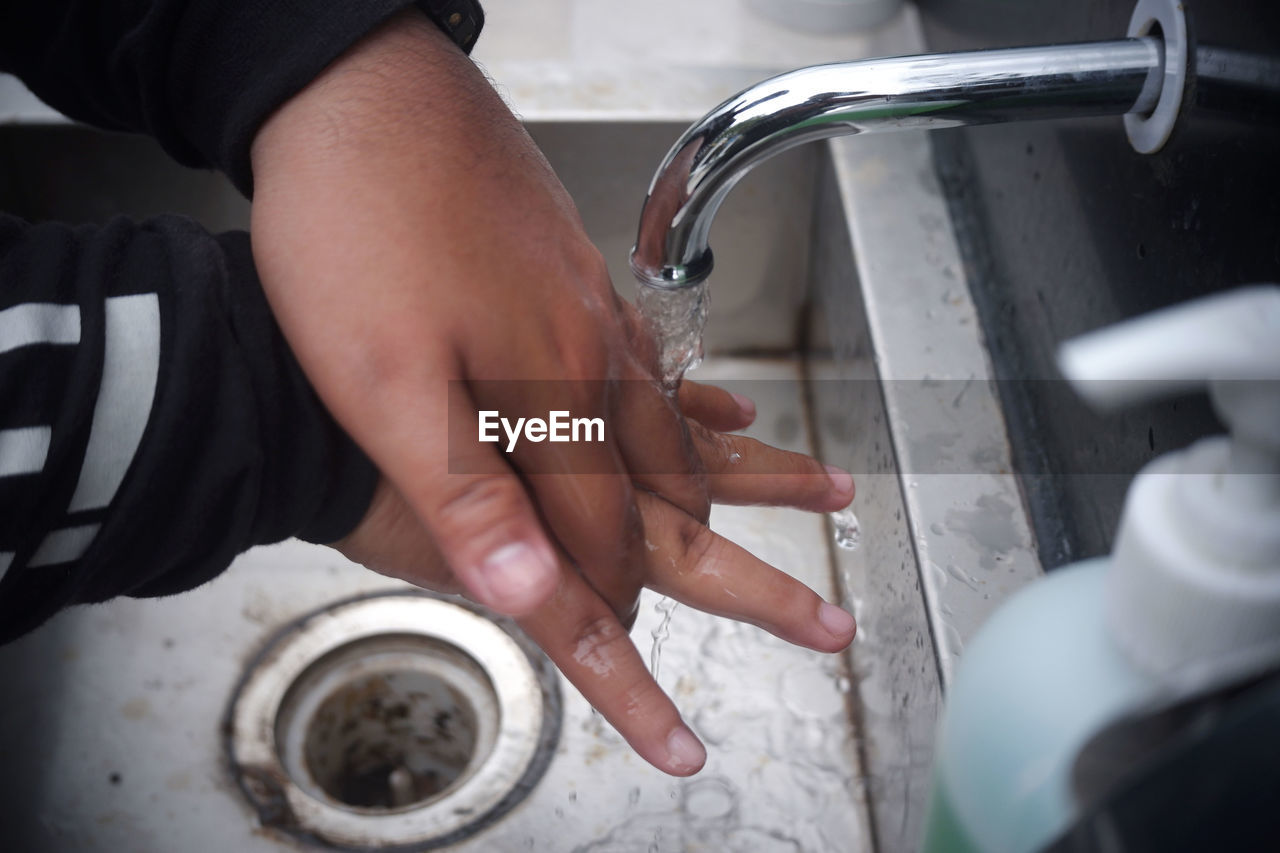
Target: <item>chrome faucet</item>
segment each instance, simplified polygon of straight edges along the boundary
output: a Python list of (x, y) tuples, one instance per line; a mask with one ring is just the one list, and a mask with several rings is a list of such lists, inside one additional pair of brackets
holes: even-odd
[(642, 286), (675, 291), (707, 279), (713, 264), (707, 235), (719, 206), (733, 186), (756, 164), (801, 143), (834, 136), (905, 129), (950, 127), (1047, 118), (1123, 115), (1133, 147), (1145, 153), (1160, 149), (1172, 128), (1184, 97), (1189, 52), (1181, 4), (1172, 0), (1139, 0), (1129, 31), (1133, 37), (1115, 41), (897, 57), (822, 65), (785, 73), (749, 88), (718, 106), (686, 131), (663, 160), (653, 180), (643, 208), (631, 265)]

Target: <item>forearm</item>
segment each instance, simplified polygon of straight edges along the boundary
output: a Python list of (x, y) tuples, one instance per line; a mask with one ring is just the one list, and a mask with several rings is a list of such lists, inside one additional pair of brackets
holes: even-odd
[[(299, 91), (354, 43), (398, 11), (413, 5), (413, 0), (310, 0), (304, 3), (275, 0), (14, 0), (6, 3), (4, 24), (0, 29), (0, 69), (18, 75), (42, 99), (73, 118), (108, 129), (141, 132), (155, 137), (172, 157), (186, 165), (222, 170), (248, 195), (253, 190), (248, 149), (264, 118)], [(422, 7), (458, 11), (456, 34), (459, 40), (473, 40), (482, 18), (478, 3), (467, 0), (424, 0)]]
[(0, 216), (0, 563), (0, 640), (19, 635), (69, 603), (103, 600), (119, 594), (160, 595), (196, 586), (221, 571), (241, 550), (296, 534), (323, 541), (339, 538), (355, 526), (368, 504), (376, 472), (323, 411), (284, 343), (258, 288), (245, 234), (209, 235), (187, 220), (167, 217), (140, 224), (118, 219), (101, 228), (34, 226)]

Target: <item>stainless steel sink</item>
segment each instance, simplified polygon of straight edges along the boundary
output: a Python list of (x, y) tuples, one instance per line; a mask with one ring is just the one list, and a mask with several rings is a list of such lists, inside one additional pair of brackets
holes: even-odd
[[(711, 523), (719, 532), (855, 611), (861, 628), (849, 654), (825, 656), (788, 646), (755, 629), (677, 607), (661, 650), (659, 679), (709, 746), (708, 767), (689, 781), (668, 778), (641, 762), (566, 682), (559, 740), (542, 776), (514, 806), (448, 850), (587, 850), (890, 851), (913, 849), (922, 818), (940, 693), (965, 640), (1000, 599), (1039, 571), (1016, 484), (976, 322), (923, 137), (908, 136), (812, 144), (765, 164), (736, 188), (718, 217), (708, 360), (694, 378), (726, 382), (756, 398), (761, 416), (749, 435), (851, 468), (858, 480), (862, 547), (837, 551), (823, 517), (772, 508), (716, 508)], [(71, 610), (0, 652), (8, 697), (0, 708), (0, 799), (8, 848), (57, 851), (307, 849), (305, 838), (259, 813), (240, 789), (226, 754), (224, 719), (231, 696), (250, 662), (284, 625), (352, 595), (405, 588), (317, 546), (288, 542), (246, 553), (222, 576), (196, 591), (162, 600), (124, 600)], [(246, 226), (248, 206), (219, 178), (174, 167), (153, 144), (67, 125), (0, 127), (0, 208), (29, 217), (93, 222), (115, 213), (186, 212), (214, 229)], [(631, 289), (626, 257), (651, 171), (686, 122), (537, 121), (529, 128), (566, 182), (624, 294)], [(646, 597), (633, 636), (647, 656), (664, 614), (656, 598)]]

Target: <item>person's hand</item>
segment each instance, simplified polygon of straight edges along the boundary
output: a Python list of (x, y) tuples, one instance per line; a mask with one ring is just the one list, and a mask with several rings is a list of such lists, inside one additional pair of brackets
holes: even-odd
[[(693, 444), (676, 409), (653, 382), (650, 366), (632, 344), (634, 328), (569, 197), (528, 135), (475, 66), (423, 16), (410, 9), (362, 40), (264, 122), (251, 148), (255, 188), (251, 232), (255, 260), (273, 312), (308, 378), (331, 413), (371, 458), (417, 519), (471, 598), (501, 613), (527, 615), (562, 590), (561, 549), (623, 620), (631, 617), (648, 563), (635, 488), (659, 493), (696, 521), (703, 522), (710, 507)], [(448, 441), (450, 421), (481, 410), (547, 412), (555, 408), (608, 424), (603, 444), (575, 446), (572, 461), (560, 458), (564, 445), (527, 444), (508, 457), (491, 445)], [(546, 383), (507, 380), (557, 380), (571, 398), (545, 399)], [(526, 476), (559, 469), (564, 475)]]
[[(855, 629), (853, 617), (794, 579), (712, 532), (703, 522), (655, 494), (638, 493), (644, 543), (643, 583), (656, 591), (706, 612), (754, 624), (792, 643), (825, 652), (839, 651), (851, 642)], [(683, 776), (698, 772), (706, 759), (705, 749), (681, 719), (678, 709), (656, 683), (616, 613), (560, 553), (556, 591), (551, 600), (518, 620), (521, 627), (643, 758), (667, 773)], [(808, 457), (782, 451), (744, 437), (716, 432), (746, 426), (752, 418), (725, 391), (686, 382), (681, 391), (682, 409), (700, 422), (691, 424), (699, 454), (706, 467), (712, 498), (721, 503), (785, 505), (817, 511), (832, 511), (847, 505), (854, 495), (852, 483)], [(392, 484), (383, 481), (364, 520), (350, 535), (333, 545), (347, 557), (387, 575), (443, 592), (464, 592), (434, 544), (431, 535)]]

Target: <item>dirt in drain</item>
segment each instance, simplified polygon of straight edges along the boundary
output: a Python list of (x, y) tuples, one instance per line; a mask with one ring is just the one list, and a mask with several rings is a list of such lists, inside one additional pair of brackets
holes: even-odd
[(446, 789), (449, 783), (440, 773), (429, 771), (425, 773), (414, 773), (403, 764), (389, 762), (357, 771), (344, 771), (341, 775), (341, 791), (339, 798), (349, 805), (368, 808), (397, 808), (431, 798)]
[(353, 807), (395, 809), (426, 801), (445, 791), (467, 769), (476, 747), (477, 717), (467, 700), (447, 682), (425, 672), (384, 672), (346, 684), (327, 697), (307, 724), (304, 755), (312, 776), (330, 796)]

